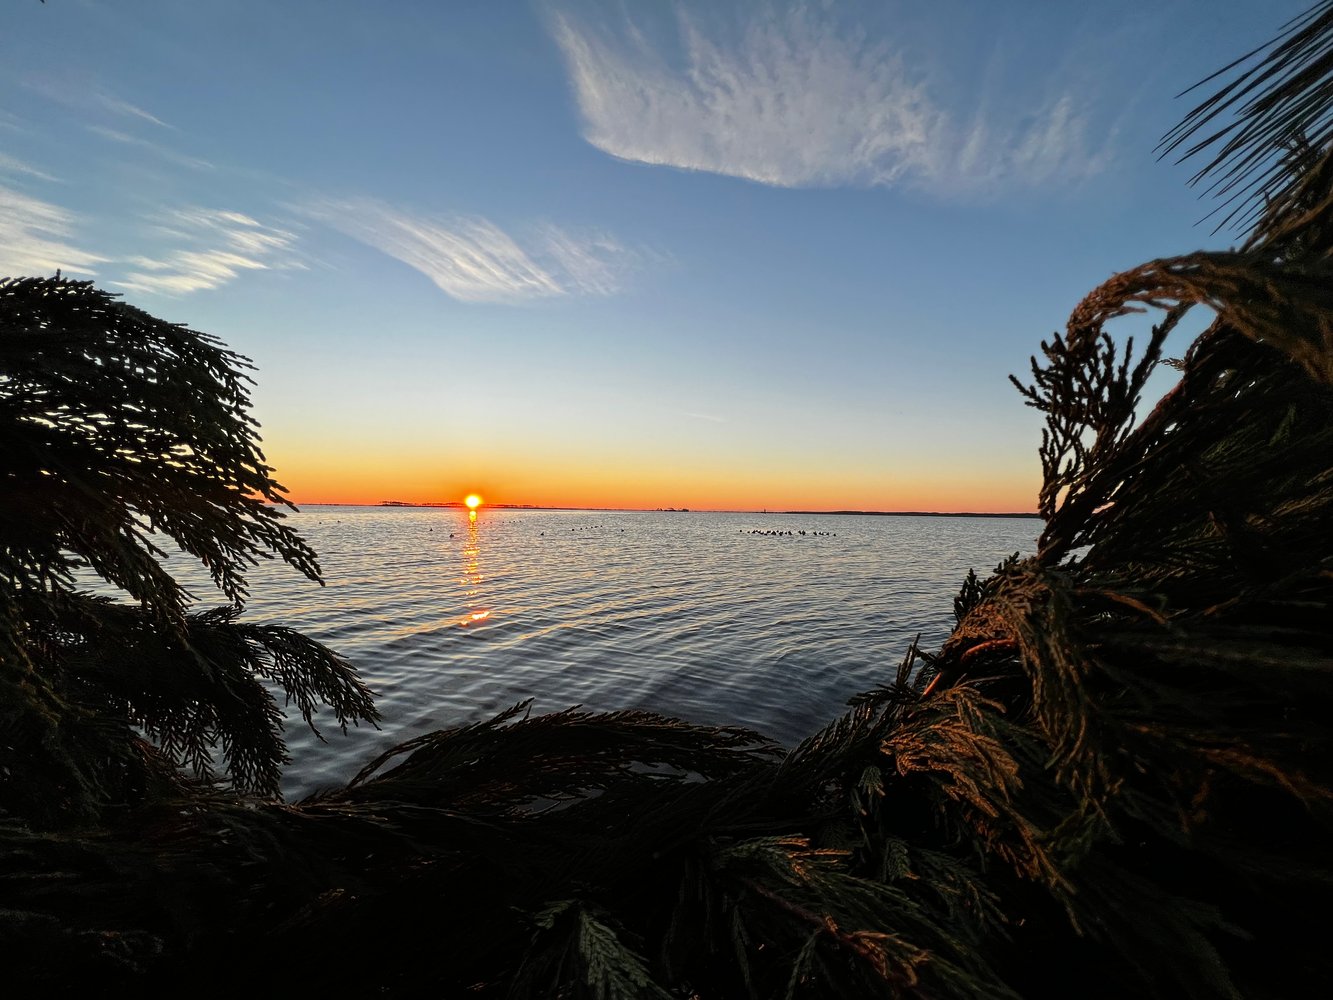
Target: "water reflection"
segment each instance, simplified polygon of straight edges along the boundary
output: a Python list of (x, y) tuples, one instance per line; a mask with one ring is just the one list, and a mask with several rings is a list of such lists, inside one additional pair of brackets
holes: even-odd
[(481, 567), (481, 528), (477, 518), (477, 511), (469, 511), (467, 532), (462, 552), (463, 562), (462, 576), (459, 581), (464, 593), (464, 603), (470, 610), (459, 621), (460, 627), (488, 619), (493, 612), (485, 604), (482, 588), (484, 577)]

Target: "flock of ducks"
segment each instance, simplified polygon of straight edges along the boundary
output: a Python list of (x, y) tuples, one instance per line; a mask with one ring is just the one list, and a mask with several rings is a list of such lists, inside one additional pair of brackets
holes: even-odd
[[(809, 532), (802, 530), (793, 531), (789, 530), (768, 530), (752, 529), (749, 533), (753, 535), (776, 536), (801, 536), (836, 537), (836, 533), (815, 531)], [(739, 529), (737, 533), (744, 533), (744, 529)]]

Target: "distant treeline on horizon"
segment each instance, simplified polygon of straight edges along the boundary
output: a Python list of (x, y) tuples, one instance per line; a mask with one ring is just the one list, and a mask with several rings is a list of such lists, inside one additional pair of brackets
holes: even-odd
[[(916, 516), (929, 517), (1017, 518), (1040, 518), (1038, 512), (966, 512), (857, 510), (853, 509), (819, 510), (718, 509), (714, 510), (695, 510), (694, 513), (726, 513), (806, 515)], [(631, 513), (653, 513), (664, 512), (691, 513), (690, 508), (639, 508), (564, 506), (549, 506), (525, 504), (487, 503), (485, 507), (496, 509), (516, 510), (567, 511), (609, 511)], [(364, 503), (314, 502), (298, 503), (297, 507), (314, 506), (390, 507), (467, 509), (466, 505), (459, 501), (418, 503), (386, 500), (374, 504)]]

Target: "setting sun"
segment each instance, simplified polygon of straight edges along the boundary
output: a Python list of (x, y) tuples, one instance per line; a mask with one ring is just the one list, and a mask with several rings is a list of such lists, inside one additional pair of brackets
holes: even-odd
[(469, 494), (464, 501), (465, 505), (470, 509), (475, 510), (482, 504), (482, 498), (477, 494)]

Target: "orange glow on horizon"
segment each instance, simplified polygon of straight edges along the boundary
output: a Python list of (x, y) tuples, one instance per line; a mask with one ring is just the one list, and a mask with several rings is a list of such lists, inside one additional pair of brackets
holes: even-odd
[[(826, 490), (778, 492), (699, 488), (691, 491), (593, 490), (575, 487), (535, 489), (512, 500), (497, 501), (486, 505), (493, 508), (591, 509), (649, 511), (671, 508), (703, 511), (869, 511), (948, 513), (1031, 513), (1036, 511), (1035, 490), (1016, 487), (968, 490), (941, 484), (942, 488), (877, 492), (849, 490), (846, 494), (832, 495)], [(334, 505), (378, 506), (377, 494), (330, 485), (320, 489), (292, 491), (291, 501), (298, 507), (329, 504)], [(427, 494), (404, 501), (407, 506), (445, 506)], [(466, 508), (470, 520), (476, 521), (478, 510)]]
[[(696, 458), (688, 462), (660, 463), (650, 456), (584, 463), (531, 454), (456, 458), (445, 453), (392, 452), (355, 454), (312, 446), (295, 453), (270, 456), (294, 504), (378, 504), (387, 502), (444, 506), (451, 497), (462, 498), (461, 510), (525, 507), (647, 510), (666, 509), (757, 511), (804, 511), (833, 510), (1015, 513), (1035, 511), (1041, 473), (1036, 462), (975, 461), (961, 468), (915, 466), (910, 473), (869, 465), (844, 469), (812, 462), (808, 468), (794, 467), (790, 460), (719, 463)], [(480, 508), (468, 507), (467, 497), (477, 497)], [(459, 470), (441, 475), (440, 467)]]

